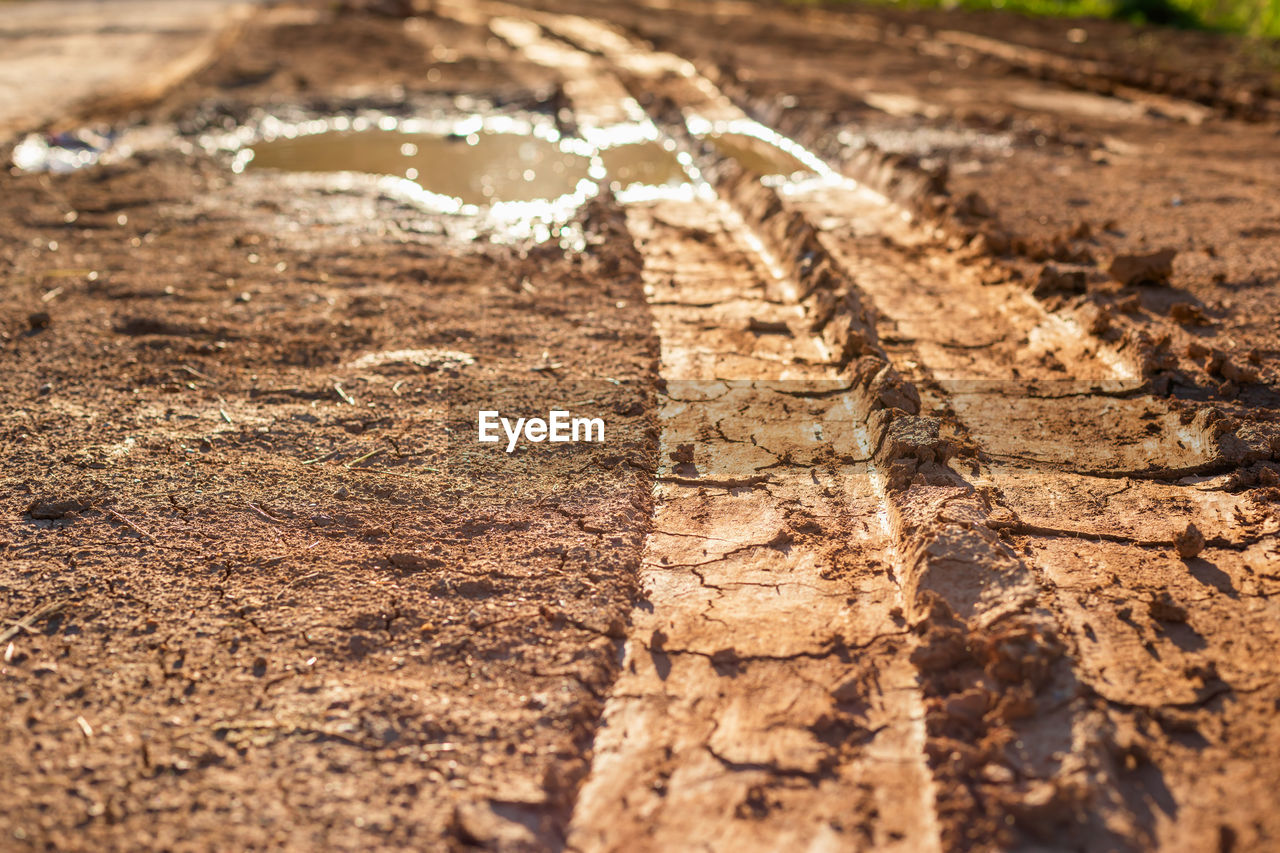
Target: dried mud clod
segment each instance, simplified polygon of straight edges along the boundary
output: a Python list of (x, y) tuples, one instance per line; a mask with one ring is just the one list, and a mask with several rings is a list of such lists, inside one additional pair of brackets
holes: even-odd
[(1182, 559), (1187, 560), (1197, 557), (1206, 547), (1206, 541), (1204, 536), (1194, 524), (1190, 523), (1174, 537), (1174, 543), (1178, 554)]
[(940, 593), (923, 589), (917, 596), (917, 616), (911, 627), (919, 642), (911, 658), (919, 671), (926, 698), (927, 756), (940, 785), (938, 809), (945, 847), (965, 848), (1015, 844), (1021, 832), (1037, 840), (1082, 827), (1090, 821), (1091, 782), (1078, 770), (1064, 763), (1056, 774), (1044, 776), (1045, 768), (1023, 763), (1013, 746), (1020, 732), (1039, 712), (1046, 696), (1061, 696), (1064, 649), (1042, 615), (1031, 613), (1009, 617), (981, 629), (956, 615)]
[[(1255, 383), (1260, 379), (1259, 371), (1250, 364), (1241, 364), (1223, 351), (1214, 349), (1207, 352), (1208, 358), (1204, 366), (1205, 372), (1211, 376), (1219, 378), (1236, 386)], [(1197, 357), (1203, 358), (1204, 354), (1198, 351)]]
[(1167, 285), (1173, 273), (1173, 262), (1177, 253), (1175, 249), (1165, 249), (1145, 254), (1126, 254), (1116, 256), (1108, 266), (1108, 273), (1117, 282), (1125, 286), (1150, 285)]
[(1256, 463), (1242, 467), (1231, 473), (1225, 488), (1232, 492), (1247, 489), (1257, 488), (1270, 491), (1280, 487), (1280, 461)]
[(1054, 295), (1065, 294), (1082, 294), (1086, 292), (1087, 286), (1087, 276), (1083, 271), (1064, 269), (1055, 264), (1046, 263), (1041, 269), (1032, 292), (1037, 299), (1044, 299)]
[(1169, 311), (1170, 317), (1179, 324), (1185, 326), (1202, 326), (1207, 325), (1211, 322), (1200, 306), (1190, 302), (1182, 301), (1171, 305)]
[(868, 355), (859, 359), (850, 369), (854, 389), (861, 396), (863, 404), (868, 410), (895, 409), (910, 415), (918, 415), (921, 404), (918, 390), (881, 356)]
[(946, 463), (956, 452), (955, 445), (943, 435), (943, 423), (937, 418), (913, 415), (897, 408), (882, 408), (873, 412), (869, 422), (869, 430), (875, 443), (875, 458), (892, 473), (890, 485), (895, 488), (903, 488), (919, 473), (926, 482), (942, 484), (954, 481), (954, 475), (946, 467)]

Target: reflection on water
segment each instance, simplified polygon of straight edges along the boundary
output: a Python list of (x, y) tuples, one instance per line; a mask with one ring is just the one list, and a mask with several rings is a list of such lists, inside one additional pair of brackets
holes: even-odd
[(376, 130), (319, 133), (291, 138), (282, 137), (257, 145), (247, 167), (309, 172), (354, 171), (405, 178), (434, 193), (457, 198), (465, 204), (483, 205), (495, 202), (526, 202), (572, 194), (580, 181), (590, 179), (591, 159), (568, 151), (555, 142), (532, 135), (488, 132), (442, 135)]
[(637, 185), (657, 187), (678, 185), (688, 182), (689, 178), (675, 153), (656, 141), (647, 141), (606, 148), (600, 151), (600, 157), (609, 180), (617, 189)]
[(796, 157), (765, 140), (745, 133), (725, 132), (708, 134), (708, 138), (714, 148), (722, 155), (734, 159), (745, 168), (762, 176), (787, 175), (810, 171)]
[(594, 145), (581, 139), (562, 138), (552, 130), (514, 121), (487, 125), (467, 120), (447, 127), (407, 123), (363, 126), (321, 121), (307, 126), (272, 126), (270, 134), (241, 150), (232, 166), (236, 169), (274, 169), (302, 172), (355, 172), (386, 176), (415, 187), (422, 199), (433, 199), (435, 209), (463, 211), (486, 206), (530, 213), (530, 205), (558, 203), (560, 207), (593, 193), (598, 183), (606, 183), (625, 199), (648, 198), (690, 190), (697, 174), (686, 155), (677, 155), (672, 144), (632, 133), (613, 135), (620, 141)]

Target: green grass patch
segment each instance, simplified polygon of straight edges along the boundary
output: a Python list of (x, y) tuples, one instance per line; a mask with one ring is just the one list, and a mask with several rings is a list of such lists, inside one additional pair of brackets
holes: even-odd
[(884, 4), (910, 8), (958, 8), (978, 10), (1001, 10), (1036, 15), (1068, 17), (1093, 17), (1125, 20), (1133, 22), (1242, 33), (1253, 36), (1280, 39), (1280, 0), (873, 0)]

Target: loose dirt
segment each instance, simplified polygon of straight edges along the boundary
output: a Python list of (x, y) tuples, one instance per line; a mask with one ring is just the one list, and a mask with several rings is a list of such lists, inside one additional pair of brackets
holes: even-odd
[[(1279, 783), (1276, 590), (1280, 590), (1280, 376), (1274, 83), (1266, 64), (1229, 41), (1100, 24), (732, 3), (546, 3), (319, 4), (196, 13), (173, 80), (117, 99), (74, 96), (5, 126), (4, 159), (34, 165), (49, 149), (84, 168), (0, 173), (4, 459), (0, 751), (11, 778), (0, 838), (15, 849), (1025, 849), (1269, 850), (1280, 834), (1270, 795)], [(475, 442), (477, 411), (538, 416), (561, 406), (606, 419), (604, 443), (506, 448)], [(1193, 51), (1205, 74), (1170, 76), (1176, 51)], [(39, 25), (4, 33), (31, 45)]]

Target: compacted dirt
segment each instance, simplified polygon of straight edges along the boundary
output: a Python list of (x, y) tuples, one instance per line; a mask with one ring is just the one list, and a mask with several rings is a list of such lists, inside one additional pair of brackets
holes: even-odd
[[(1273, 793), (1280, 783), (1280, 379), (1280, 94), (1269, 54), (1227, 39), (1106, 24), (745, 3), (440, 2), (282, 5), (182, 18), (193, 48), (165, 53), (166, 86), (121, 75), (41, 112), (6, 113), (5, 161), (25, 162), (33, 131), (91, 130), (120, 144), (86, 169), (0, 173), (3, 493), (0, 541), (0, 747), (8, 782), (0, 826), (2, 849), (1266, 850), (1280, 845)], [(521, 230), (472, 210), (445, 214), (378, 178), (237, 169), (226, 134), (304, 121), (475, 117), (541, 121), (572, 140), (637, 128), (683, 158), (689, 191), (643, 195), (602, 189), (553, 223)], [(606, 422), (604, 442), (517, 447), (476, 442), (478, 411), (539, 417), (558, 407)], [(5, 25), (7, 41), (48, 37), (35, 23)], [(809, 178), (760, 178), (784, 160)]]

